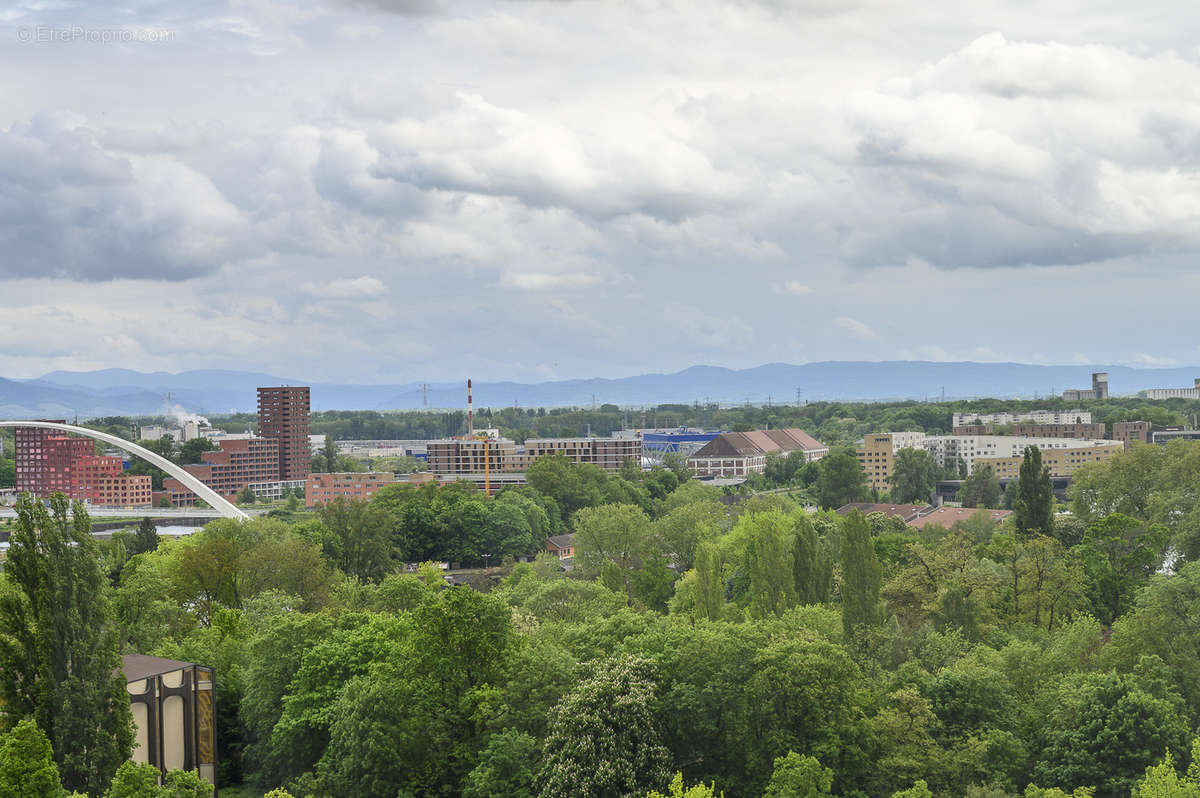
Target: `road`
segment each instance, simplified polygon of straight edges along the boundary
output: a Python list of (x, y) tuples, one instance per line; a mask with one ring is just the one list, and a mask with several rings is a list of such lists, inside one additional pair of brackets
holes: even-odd
[[(88, 508), (88, 514), (92, 519), (119, 518), (133, 518), (148, 517), (166, 519), (177, 518), (218, 518), (223, 517), (220, 512), (209, 508), (144, 508), (128, 509), (92, 506)], [(16, 512), (14, 508), (0, 505), (0, 518), (16, 518)], [(245, 511), (252, 516), (264, 513), (269, 509), (250, 508)]]

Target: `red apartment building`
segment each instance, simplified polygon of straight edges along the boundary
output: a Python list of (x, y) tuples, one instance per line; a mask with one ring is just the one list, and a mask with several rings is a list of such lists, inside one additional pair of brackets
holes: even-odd
[[(27, 492), (39, 498), (46, 498), (57, 491), (72, 496), (74, 463), (81, 458), (94, 455), (95, 445), (90, 438), (72, 438), (59, 431), (28, 427), (16, 427), (14, 431), (15, 488), (18, 493)], [(66, 423), (60, 420), (53, 423)]]
[(94, 504), (118, 506), (138, 506), (151, 504), (151, 480), (149, 476), (125, 474), (122, 458), (94, 455), (95, 443), (89, 438), (69, 437), (59, 431), (25, 427), (15, 429), (16, 489), (43, 499), (58, 491), (73, 499), (87, 500)]
[[(233, 502), (239, 493), (249, 484), (279, 481), (279, 444), (274, 438), (256, 438), (219, 441), (219, 450), (201, 453), (201, 464), (183, 466), (184, 470), (193, 475), (224, 498)], [(199, 497), (177, 479), (165, 478), (163, 483), (164, 491), (173, 506), (193, 506)]]
[(351, 473), (314, 473), (307, 477), (305, 488), (305, 506), (310, 507), (322, 505), (340, 497), (347, 501), (370, 499), (380, 488), (398, 481), (395, 475), (391, 473), (375, 472)]
[(258, 435), (278, 442), (278, 480), (304, 480), (310, 472), (311, 452), (309, 441), (310, 388), (302, 386), (258, 387)]

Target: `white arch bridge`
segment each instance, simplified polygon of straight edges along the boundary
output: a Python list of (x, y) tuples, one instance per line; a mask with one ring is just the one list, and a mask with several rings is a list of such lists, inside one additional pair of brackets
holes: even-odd
[(241, 520), (247, 520), (249, 516), (184, 469), (167, 459), (143, 447), (119, 437), (95, 430), (63, 423), (43, 421), (0, 421), (0, 427), (29, 427), (61, 431), (81, 435), (115, 446), (141, 458), (179, 480), (224, 517)]

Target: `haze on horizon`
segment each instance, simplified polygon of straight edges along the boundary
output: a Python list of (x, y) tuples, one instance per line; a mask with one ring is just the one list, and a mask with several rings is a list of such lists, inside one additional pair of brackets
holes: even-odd
[[(633, 0), (629, 2), (394, 0), (311, 3), (148, 0), (104, 8), (80, 2), (0, 4), (0, 66), (7, 78), (0, 105), (0, 377), (29, 378), (54, 370), (228, 368), (357, 383), (615, 377), (708, 364), (740, 368), (762, 363), (898, 359), (1183, 365), (1200, 362), (1194, 321), (1200, 274), (1200, 18), (1186, 2), (1073, 2), (887, 3), (880, 0)], [(92, 31), (123, 31), (125, 42), (87, 41)], [(85, 38), (38, 42), (44, 31), (77, 31)]]

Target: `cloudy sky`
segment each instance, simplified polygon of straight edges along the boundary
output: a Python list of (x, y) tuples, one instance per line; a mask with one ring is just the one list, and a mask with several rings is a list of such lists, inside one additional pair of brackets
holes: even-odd
[(732, 366), (839, 359), (1011, 360), (1040, 363), (1200, 364), (1200, 15), (1189, 0), (979, 0), (969, 3), (922, 0), (351, 0), (309, 4), (268, 0), (156, 0), (142, 4), (38, 1), (0, 6), (0, 377), (33, 377), (53, 369), (241, 368), (318, 381), (533, 380), (670, 371), (699, 363)]

